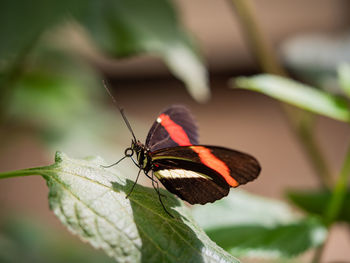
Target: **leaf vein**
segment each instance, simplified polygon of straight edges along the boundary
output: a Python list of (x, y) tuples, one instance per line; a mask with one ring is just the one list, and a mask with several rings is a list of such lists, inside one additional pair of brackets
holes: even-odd
[[(177, 229), (173, 228), (171, 224), (169, 222), (170, 219), (163, 216), (163, 215), (144, 205), (133, 198), (129, 198), (141, 207), (145, 209), (150, 211), (152, 213), (163, 219), (166, 224), (172, 229), (174, 234), (175, 234), (197, 253), (201, 256), (202, 256), (202, 251), (195, 247), (185, 239), (181, 236)], [(110, 190), (114, 192), (113, 188), (110, 187), (102, 183), (98, 182), (86, 177), (73, 173), (66, 171), (64, 171), (64, 172), (74, 176), (76, 176), (86, 180), (92, 183), (97, 184)], [(154, 246), (158, 248), (161, 252), (166, 254), (170, 256), (175, 259), (179, 259), (168, 252), (161, 249), (151, 237), (147, 235), (145, 231), (140, 227), (138, 229), (142, 232), (146, 238), (154, 244)], [(121, 232), (122, 233), (130, 240), (137, 249), (141, 250), (132, 240), (130, 237)], [(98, 216), (100, 215), (94, 210), (86, 204), (82, 203), (96, 214)], [(81, 202), (81, 200), (72, 193), (65, 187), (63, 187), (77, 199)], [(110, 224), (117, 228), (120, 231), (114, 224), (105, 218), (101, 216), (103, 218)], [(184, 228), (182, 230), (187, 232), (188, 233), (190, 232)], [(60, 173), (63, 171), (57, 171), (56, 172)], [(132, 217), (131, 214), (128, 213), (129, 216)], [(90, 169), (94, 167), (89, 167)], [(60, 183), (63, 185), (65, 184)], [(136, 194), (138, 193), (133, 193)]]
[[(76, 199), (89, 209), (97, 216), (102, 218), (124, 236), (134, 245), (134, 247), (138, 249), (138, 250), (142, 250), (133, 242), (133, 239), (127, 235), (112, 222), (100, 214), (88, 205), (83, 202), (74, 194), (57, 178), (55, 177), (57, 176), (47, 175), (49, 176), (59, 184), (70, 194)], [(84, 178), (83, 176), (82, 178)], [(67, 216), (66, 217), (67, 219)]]

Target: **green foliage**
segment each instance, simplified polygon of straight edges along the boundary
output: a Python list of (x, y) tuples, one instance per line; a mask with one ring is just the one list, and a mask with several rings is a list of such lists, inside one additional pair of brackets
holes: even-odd
[[(100, 85), (99, 74), (74, 56), (69, 57), (49, 46), (65, 37), (56, 28), (62, 25), (76, 29), (75, 21), (88, 41), (96, 46), (91, 48), (110, 58), (125, 57), (144, 53), (155, 55), (163, 59), (172, 73), (185, 83), (191, 95), (198, 101), (204, 102), (209, 96), (206, 70), (191, 37), (184, 31), (169, 0), (127, 0), (79, 1), (35, 0), (30, 3), (6, 0), (0, 2), (0, 89), (0, 121), (4, 120), (2, 111), (6, 110), (9, 119), (35, 126), (49, 138), (63, 137), (74, 131), (78, 131), (70, 142), (86, 146), (91, 141), (83, 136), (89, 132), (94, 134), (99, 119), (107, 118), (104, 110), (92, 103), (104, 92)], [(81, 160), (72, 159), (58, 152), (55, 165), (0, 174), (0, 178), (38, 174), (45, 178), (50, 189), (49, 200), (51, 209), (69, 230), (94, 247), (102, 249), (118, 262), (239, 262), (215, 244), (192, 219), (186, 207), (170, 193), (162, 190), (164, 204), (176, 218), (171, 218), (164, 212), (154, 190), (137, 185), (129, 199), (124, 198), (134, 184), (112, 170), (102, 169), (103, 160), (96, 158)], [(288, 206), (280, 202), (259, 198), (238, 191), (214, 204), (194, 208), (195, 216), (211, 238), (234, 256), (253, 256), (292, 257), (320, 245), (325, 241), (327, 230), (318, 218), (309, 215), (302, 219), (294, 215)], [(336, 96), (289, 79), (270, 75), (259, 75), (248, 78), (237, 78), (236, 85), (240, 88), (254, 90), (309, 111), (346, 122), (350, 122), (350, 112), (348, 98)], [(22, 227), (18, 225), (7, 232), (7, 236), (0, 235), (0, 261), (17, 262), (23, 259), (46, 262), (52, 257), (52, 262), (66, 262), (65, 253), (56, 254), (52, 248), (60, 245), (47, 236), (35, 238), (36, 232), (30, 227)], [(349, 193), (345, 194), (350, 166), (349, 154), (342, 173), (342, 179), (332, 194), (328, 192), (289, 193), (290, 199), (309, 214), (332, 220), (349, 222)], [(338, 70), (338, 81), (345, 95), (350, 96), (350, 65), (342, 65)], [(108, 260), (92, 256), (73, 255), (73, 260), (88, 262)], [(17, 228), (29, 233), (24, 237), (16, 233)], [(36, 258), (40, 250), (46, 253), (42, 258)], [(36, 246), (32, 255), (30, 245)], [(93, 128), (88, 127), (86, 123), (93, 123)], [(14, 246), (14, 241), (18, 241), (19, 247)], [(17, 258), (18, 250), (23, 256)], [(55, 34), (43, 34), (50, 31)]]
[[(99, 104), (102, 100), (103, 90), (102, 84), (96, 75), (83, 64), (55, 52), (49, 52), (45, 54), (52, 57), (60, 55), (60, 59), (55, 61), (54, 65), (46, 61), (41, 60), (32, 66), (31, 70), (22, 74), (20, 78), (14, 82), (10, 93), (3, 104), (6, 115), (6, 120), (8, 124), (20, 123), (23, 125), (35, 128), (37, 134), (46, 144), (51, 145), (65, 140), (78, 129), (81, 133), (87, 128), (90, 122), (97, 122), (105, 116), (106, 112)], [(98, 126), (87, 131), (93, 134), (97, 134)], [(102, 92), (96, 89), (98, 86)]]
[(195, 218), (204, 229), (212, 240), (235, 256), (275, 258), (282, 257), (292, 257), (304, 252), (311, 248), (317, 247), (325, 241), (327, 230), (317, 219), (313, 218), (300, 219), (294, 215), (289, 207), (285, 204), (281, 202), (258, 197), (239, 191), (234, 191), (226, 198), (209, 205), (196, 207), (194, 213)]
[(316, 220), (309, 219), (282, 225), (278, 225), (271, 227), (267, 227), (259, 225), (244, 225), (230, 226), (208, 230), (207, 233), (210, 238), (223, 248), (232, 254), (237, 256), (260, 257), (291, 257), (296, 256), (312, 248), (320, 245), (325, 241), (326, 233), (325, 228)]
[(294, 215), (289, 206), (283, 202), (266, 198), (256, 196), (237, 189), (230, 192), (228, 196), (212, 204), (208, 204), (204, 206), (194, 206), (193, 213), (194, 217), (200, 225), (206, 229), (214, 228), (218, 225), (225, 226), (223, 225), (242, 224), (256, 224), (256, 223), (267, 226), (272, 226), (277, 224), (289, 222), (294, 219)]
[(77, 118), (81, 117), (85, 114), (88, 115), (93, 111), (93, 107), (91, 103), (93, 95), (88, 89), (87, 83), (80, 79), (57, 73), (41, 71), (37, 71), (24, 75), (14, 86), (11, 103), (8, 103), (7, 108), (9, 118), (14, 118), (23, 122), (32, 122), (36, 125), (45, 127), (47, 129), (58, 130), (57, 133), (64, 134), (60, 129), (71, 125)]
[[(332, 192), (325, 190), (303, 191), (289, 191), (287, 195), (290, 200), (298, 207), (306, 212), (310, 214), (319, 215), (317, 216), (323, 217), (325, 214), (327, 208), (328, 207), (324, 205), (330, 202), (332, 196)], [(344, 221), (350, 224), (350, 191), (348, 190), (344, 201), (341, 208), (339, 209), (340, 213), (336, 219), (338, 221)]]
[(0, 44), (0, 58), (2, 63), (7, 60), (13, 61), (24, 55), (24, 54), (40, 37), (43, 32), (49, 28), (59, 23), (73, 15), (78, 13), (80, 9), (84, 7), (86, 1), (81, 0), (77, 1), (69, 1), (65, 0), (61, 1), (49, 0), (34, 0), (29, 2), (5, 0), (0, 2), (0, 35), (3, 40)]
[(289, 37), (281, 44), (281, 56), (284, 64), (296, 79), (301, 80), (302, 82), (311, 84), (325, 90), (337, 93), (339, 88), (337, 85), (337, 69), (340, 64), (349, 61), (350, 49), (349, 50), (350, 42), (349, 33), (343, 32), (346, 34), (335, 34), (310, 32), (307, 34), (301, 34)]
[(241, 77), (236, 79), (234, 83), (240, 88), (257, 91), (279, 100), (296, 106), (309, 111), (342, 121), (349, 122), (350, 120), (350, 111), (348, 103), (345, 99), (332, 95), (320, 90), (318, 90), (309, 86), (290, 79), (272, 75), (264, 74), (251, 77)]
[(49, 1), (36, 0), (29, 3), (6, 0), (0, 3), (0, 34), (3, 40), (0, 45), (0, 56), (2, 64), (11, 69), (13, 64), (20, 64), (29, 51), (40, 39), (42, 33), (72, 19), (81, 24), (93, 41), (103, 53), (112, 56), (128, 56), (143, 53), (151, 53), (161, 57), (175, 75), (185, 82), (191, 95), (199, 101), (205, 101), (210, 96), (207, 81), (207, 72), (190, 38), (185, 32), (178, 21), (174, 10), (169, 1), (165, 0), (154, 0), (146, 2), (139, 0), (67, 1), (47, 0)]
[(140, 0), (108, 0), (104, 1), (90, 3), (90, 8), (86, 15), (82, 16), (79, 20), (86, 27), (93, 38), (102, 50), (112, 55), (119, 56), (133, 55), (142, 52), (151, 53), (161, 56), (174, 75), (178, 77), (185, 82), (191, 95), (196, 99), (203, 102), (208, 99), (209, 93), (207, 83), (207, 73), (195, 49), (192, 41), (179, 24), (175, 13), (169, 1), (165, 0), (152, 0), (147, 2)]
[(162, 191), (164, 203), (175, 218), (168, 216), (159, 203), (158, 196), (153, 189), (136, 185), (130, 197), (126, 199), (126, 194), (130, 192), (133, 182), (123, 178), (112, 170), (100, 168), (104, 160), (97, 158), (90, 158), (86, 160), (74, 160), (61, 153), (57, 153), (56, 162), (53, 166), (35, 168), (0, 174), (0, 177), (6, 177), (37, 174), (42, 175), (46, 180), (50, 190), (49, 197), (50, 207), (63, 224), (73, 233), (96, 248), (101, 248), (118, 262), (240, 262), (213, 243), (191, 218), (187, 209), (181, 202), (168, 192)]
[(101, 251), (95, 250), (83, 243), (70, 239), (69, 236), (48, 225), (44, 222), (38, 221), (38, 219), (30, 218), (27, 215), (14, 214), (10, 216), (6, 215), (6, 220), (2, 220), (0, 227), (0, 262), (5, 263), (26, 263), (30, 262), (41, 263), (60, 263), (65, 262), (69, 263), (80, 262), (92, 263), (99, 262), (110, 263), (115, 262)]
[(350, 65), (348, 64), (341, 64), (338, 68), (338, 79), (340, 88), (341, 88), (346, 95), (350, 98)]

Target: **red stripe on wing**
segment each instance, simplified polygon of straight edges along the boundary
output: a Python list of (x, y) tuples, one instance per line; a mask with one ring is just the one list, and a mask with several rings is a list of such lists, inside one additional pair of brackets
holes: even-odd
[(169, 116), (165, 114), (161, 114), (158, 118), (159, 118), (159, 121), (157, 120), (166, 130), (169, 134), (172, 140), (176, 142), (179, 146), (187, 146), (191, 145), (191, 143), (186, 133), (182, 127), (171, 120)]
[(208, 148), (201, 146), (191, 146), (191, 149), (198, 154), (199, 157), (201, 162), (208, 167), (214, 170), (224, 177), (225, 181), (231, 186), (236, 188), (239, 184), (230, 174), (230, 170), (228, 166), (221, 160), (216, 157)]
[[(219, 173), (225, 180), (229, 185), (236, 188), (239, 184), (230, 174), (230, 170), (228, 166), (221, 160), (216, 157), (208, 148), (201, 146), (192, 146), (191, 149), (198, 154), (200, 160), (203, 164)], [(158, 122), (164, 127), (169, 134), (172, 140), (176, 142), (180, 146), (190, 146), (192, 145), (186, 133), (182, 127), (171, 120), (169, 116), (165, 114), (161, 114), (158, 118), (159, 118)]]

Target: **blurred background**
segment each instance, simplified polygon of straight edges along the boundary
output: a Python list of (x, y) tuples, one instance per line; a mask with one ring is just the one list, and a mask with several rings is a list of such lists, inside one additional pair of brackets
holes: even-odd
[[(22, 39), (10, 36), (14, 42), (0, 46), (1, 93), (0, 140), (0, 172), (52, 164), (55, 151), (62, 151), (75, 158), (97, 155), (112, 163), (121, 157), (125, 148), (130, 145), (131, 136), (102, 86), (101, 78), (107, 79), (116, 98), (123, 107), (138, 139), (144, 142), (148, 131), (158, 113), (164, 108), (172, 104), (185, 104), (191, 109), (198, 123), (201, 143), (229, 147), (254, 155), (262, 164), (262, 172), (259, 179), (242, 188), (263, 196), (283, 199), (286, 189), (306, 189), (319, 187), (319, 181), (296, 137), (290, 129), (278, 102), (258, 93), (230, 88), (227, 81), (232, 77), (259, 73), (261, 70), (248, 45), (238, 17), (229, 1), (191, 0), (177, 0), (172, 2), (176, 11), (178, 19), (191, 34), (187, 41), (195, 44), (201, 55), (199, 59), (207, 67), (211, 97), (205, 103), (197, 102), (194, 98), (204, 101), (205, 91), (186, 89), (193, 80), (186, 80), (163, 49), (155, 50), (159, 45), (154, 41), (142, 46), (125, 47), (112, 51), (102, 33), (99, 51), (80, 24), (73, 19), (46, 29), (38, 42), (34, 33), (33, 41), (22, 46), (30, 50), (30, 54), (17, 52), (15, 56), (9, 56), (5, 50)], [(337, 64), (350, 60), (350, 2), (345, 0), (257, 0), (252, 2), (260, 26), (281, 62), (294, 77), (307, 83), (333, 90)], [(57, 262), (87, 258), (94, 262), (103, 258), (104, 262), (112, 261), (101, 253), (93, 251), (88, 245), (81, 244), (76, 237), (70, 235), (50, 211), (47, 202), (48, 189), (42, 177), (32, 176), (0, 180), (0, 248), (0, 258), (8, 262), (48, 262), (50, 253), (58, 253)], [(350, 129), (347, 124), (324, 117), (317, 117), (315, 135), (329, 163), (333, 176), (339, 171), (350, 139)], [(332, 230), (325, 252), (324, 262), (350, 262), (350, 237), (345, 226), (339, 225)], [(1, 24), (1, 33), (9, 32), (15, 28), (17, 15), (26, 12), (22, 6), (12, 17), (10, 11), (16, 10), (17, 5), (3, 2), (0, 13), (8, 12)], [(120, 169), (131, 178), (135, 178), (137, 170), (130, 161), (124, 161)], [(38, 1), (37, 13), (45, 12), (46, 5)], [(78, 246), (75, 253), (63, 246), (67, 243), (71, 246)], [(39, 251), (43, 246), (47, 253), (37, 258)], [(124, 39), (133, 39), (131, 34), (124, 33)], [(13, 61), (13, 67), (9, 67), (6, 61)], [(174, 53), (177, 58), (182, 59), (181, 53)], [(150, 184), (144, 177), (140, 183)], [(27, 256), (16, 255), (15, 251)]]

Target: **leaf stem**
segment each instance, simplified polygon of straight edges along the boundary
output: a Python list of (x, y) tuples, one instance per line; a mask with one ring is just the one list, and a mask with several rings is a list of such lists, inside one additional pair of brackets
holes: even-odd
[(333, 184), (330, 172), (323, 154), (313, 135), (313, 130), (315, 118), (315, 115), (310, 113), (305, 112), (304, 117), (300, 124), (296, 133), (299, 138), (307, 153), (308, 151), (308, 156), (313, 167), (319, 177), (321, 183), (323, 187), (330, 190)]
[[(280, 64), (273, 50), (263, 34), (256, 19), (256, 17), (252, 3), (248, 0), (229, 0), (239, 17), (248, 43), (253, 51), (253, 52), (263, 71), (267, 73), (276, 74), (282, 76), (288, 76), (288, 74)], [(308, 155), (312, 166), (317, 176), (323, 187), (329, 189), (332, 185), (331, 178), (328, 166), (320, 148), (312, 135), (312, 124), (311, 119), (305, 120), (304, 115), (307, 114), (285, 104), (281, 104), (289, 125), (296, 135), (301, 144)], [(300, 120), (299, 116), (303, 116), (303, 124)]]
[(336, 220), (339, 214), (341, 208), (343, 204), (345, 198), (349, 180), (350, 176), (350, 146), (349, 144), (348, 148), (343, 165), (336, 183), (334, 187), (332, 197), (328, 205), (326, 210), (325, 215), (326, 224), (329, 226)]
[[(337, 218), (344, 201), (346, 194), (348, 183), (350, 176), (350, 145), (349, 145), (341, 171), (337, 181), (334, 187), (332, 197), (325, 212), (325, 222), (329, 229), (332, 224)], [(322, 257), (326, 242), (316, 249), (312, 262), (313, 263), (319, 263)]]
[(326, 240), (324, 243), (317, 248), (315, 252), (311, 262), (314, 263), (320, 263), (324, 250), (326, 244)]
[(303, 111), (285, 104), (281, 104), (284, 115), (285, 114), (288, 124), (300, 143), (306, 153), (309, 160), (310, 164), (323, 188), (327, 189), (331, 189), (333, 184), (331, 175), (330, 170), (327, 164), (326, 159), (322, 151), (313, 134), (313, 129), (314, 125), (315, 115), (311, 113)]
[(25, 176), (36, 175), (40, 175), (43, 170), (45, 170), (50, 169), (48, 168), (52, 166), (46, 166), (42, 167), (38, 167), (25, 169), (11, 171), (5, 172), (1, 172), (0, 175), (0, 179), (10, 178), (15, 177)]
[(276, 56), (268, 42), (265, 38), (261, 30), (255, 17), (256, 17), (253, 6), (249, 0), (231, 0), (235, 8), (237, 14), (244, 29), (243, 33), (244, 32), (249, 45), (250, 45), (254, 55), (264, 71), (273, 74), (284, 76), (288, 75), (286, 71), (280, 65)]

